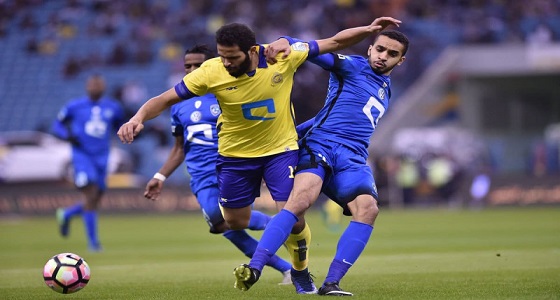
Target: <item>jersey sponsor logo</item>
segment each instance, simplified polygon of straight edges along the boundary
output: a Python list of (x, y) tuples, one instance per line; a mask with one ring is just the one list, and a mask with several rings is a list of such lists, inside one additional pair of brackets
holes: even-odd
[(271, 81), (271, 85), (274, 86), (282, 82), (283, 80), (283, 75), (281, 73), (275, 72), (272, 77)]
[(382, 88), (381, 87), (378, 91), (378, 96), (380, 100), (384, 100), (385, 96), (385, 90)]
[(226, 89), (227, 91), (236, 90), (237, 88), (237, 86), (233, 86), (231, 87), (227, 87)]
[(221, 112), (221, 110), (218, 104), (214, 104), (210, 106), (210, 111), (213, 116), (218, 116)]
[[(274, 116), (270, 117), (268, 116), (276, 112), (273, 99), (266, 99), (250, 103), (242, 104), (241, 106), (243, 113), (244, 118), (248, 120), (265, 121), (274, 119)], [(264, 108), (267, 112), (262, 112)], [(254, 115), (258, 113), (261, 115)]]
[(302, 52), (304, 52), (308, 50), (308, 44), (306, 43), (301, 42), (297, 42), (291, 45), (292, 50)]
[(199, 122), (201, 120), (202, 116), (201, 112), (199, 111), (195, 111), (191, 114), (190, 118), (192, 122)]

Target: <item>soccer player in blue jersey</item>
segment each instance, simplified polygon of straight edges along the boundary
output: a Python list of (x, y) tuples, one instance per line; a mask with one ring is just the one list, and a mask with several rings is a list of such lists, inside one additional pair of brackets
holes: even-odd
[[(356, 261), (368, 242), (378, 213), (377, 200), (378, 196), (372, 172), (367, 163), (369, 141), (380, 119), (387, 110), (391, 93), (389, 76), (394, 67), (404, 62), (409, 43), (407, 37), (398, 31), (389, 30), (380, 32), (368, 50), (368, 58), (331, 53), (309, 58), (310, 61), (331, 72), (328, 91), (325, 104), (313, 121), (313, 125), (300, 141), (299, 159), (293, 189), (285, 206), (269, 223), (249, 264), (245, 264), (237, 267), (238, 280), (244, 280), (248, 288), (258, 280), (264, 264), (278, 249), (284, 242), (290, 233), (301, 231), (305, 224), (302, 220), (306, 210), (314, 203), (322, 191), (341, 206), (345, 215), (352, 215), (352, 220), (339, 239), (335, 255), (323, 284), (318, 291), (318, 295), (349, 296), (353, 294), (340, 289), (339, 282)], [(275, 56), (273, 50), (290, 52), (290, 44), (298, 43), (293, 38), (285, 37), (270, 45), (271, 57)]]
[(105, 81), (101, 75), (93, 75), (88, 78), (86, 86), (87, 96), (70, 101), (61, 109), (53, 125), (53, 132), (57, 137), (72, 142), (72, 161), (74, 172), (74, 184), (84, 194), (85, 202), (79, 202), (69, 207), (57, 209), (57, 219), (59, 223), (60, 234), (64, 237), (68, 237), (70, 221), (74, 216), (82, 215), (88, 242), (88, 249), (93, 252), (101, 251), (101, 246), (98, 236), (97, 210), (106, 188), (107, 166), (112, 134), (124, 121), (124, 111), (120, 104), (116, 101), (103, 96), (105, 89)]
[[(216, 33), (216, 39), (219, 58), (207, 60), (201, 67), (187, 75), (175, 87), (147, 101), (130, 120), (119, 129), (118, 134), (123, 143), (131, 143), (144, 126), (143, 122), (153, 118), (172, 105), (180, 101), (209, 93), (216, 95), (222, 113), (218, 119), (218, 154), (217, 167), (220, 203), (226, 221), (232, 230), (245, 229), (249, 225), (253, 203), (260, 190), (261, 182), (263, 178), (279, 211), (285, 205), (293, 185), (293, 172), (298, 160), (298, 147), (294, 113), (290, 98), (294, 74), (299, 66), (310, 56), (342, 49), (354, 45), (382, 27), (401, 22), (392, 18), (384, 17), (369, 25), (344, 30), (331, 37), (313, 44), (295, 43), (291, 45), (292, 55), (279, 57), (275, 64), (268, 64), (265, 54), (265, 45), (256, 44), (255, 33), (245, 25), (237, 23), (222, 26)], [(312, 282), (307, 266), (307, 246), (310, 242), (311, 233), (308, 226), (304, 225), (303, 230), (289, 236), (285, 244), (292, 257), (291, 277), (298, 293), (316, 293), (317, 289)], [(238, 289), (248, 290), (246, 282), (240, 279), (234, 284)]]
[[(216, 163), (218, 156), (218, 138), (216, 130), (216, 124), (221, 111), (215, 96), (210, 93), (199, 97), (192, 98), (192, 101), (184, 101), (171, 106), (171, 129), (175, 142), (165, 163), (146, 185), (144, 196), (149, 199), (156, 200), (162, 191), (164, 182), (184, 161), (191, 177), (190, 184), (192, 192), (196, 197), (206, 221), (210, 228), (210, 233), (217, 234), (222, 234), (247, 256), (251, 258), (258, 242), (244, 230), (229, 230), (220, 210), (219, 203), (219, 193), (216, 169)], [(185, 72), (188, 74), (198, 68), (205, 61), (216, 56), (207, 45), (197, 45), (185, 51), (184, 62)], [(282, 284), (291, 284), (290, 272), (291, 264), (275, 255), (268, 265), (281, 272), (284, 276)], [(254, 230), (263, 230), (271, 217), (253, 209), (248, 228)]]

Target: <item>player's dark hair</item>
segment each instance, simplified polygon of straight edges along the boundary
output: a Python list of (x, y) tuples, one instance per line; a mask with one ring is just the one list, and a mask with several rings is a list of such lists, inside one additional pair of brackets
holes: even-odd
[(246, 25), (238, 23), (232, 23), (223, 26), (217, 30), (216, 35), (216, 40), (217, 44), (224, 46), (230, 47), (235, 45), (239, 46), (240, 50), (246, 53), (249, 51), (252, 46), (256, 45), (256, 40), (255, 33)]
[(203, 54), (205, 57), (204, 61), (205, 60), (206, 60), (216, 57), (215, 53), (208, 45), (204, 44), (198, 44), (190, 48), (185, 51), (185, 55), (190, 54)]
[(403, 56), (405, 55), (408, 49), (409, 45), (409, 41), (407, 37), (402, 32), (394, 30), (387, 30), (385, 31), (381, 31), (376, 37), (374, 41), (374, 44), (376, 40), (377, 42), (378, 37), (384, 35), (382, 36), (386, 36), (389, 38), (397, 41), (403, 45), (404, 47), (402, 55)]

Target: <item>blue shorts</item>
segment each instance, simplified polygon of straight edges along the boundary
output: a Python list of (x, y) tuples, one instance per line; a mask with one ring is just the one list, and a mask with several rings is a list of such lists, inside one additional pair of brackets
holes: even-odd
[(218, 183), (220, 191), (220, 203), (223, 207), (232, 208), (240, 208), (252, 205), (256, 197), (259, 195), (263, 178), (274, 201), (287, 201), (293, 185), (293, 171), (297, 163), (298, 157), (298, 151), (295, 150), (264, 157), (252, 158), (237, 158), (218, 156), (217, 163)]
[(73, 150), (74, 183), (79, 189), (91, 185), (97, 185), (100, 190), (104, 191), (106, 188), (107, 166), (108, 162), (108, 155), (91, 155), (77, 150)]
[(307, 138), (301, 141), (299, 153), (299, 160), (296, 172), (310, 172), (320, 176), (323, 180), (322, 192), (331, 199), (344, 208), (344, 215), (351, 215), (347, 207), (347, 203), (352, 201), (358, 196), (364, 194), (368, 194), (377, 199), (377, 191), (371, 167), (367, 165), (366, 158), (357, 154), (351, 149), (344, 145), (328, 141), (323, 141), (319, 142)]
[(200, 206), (204, 217), (210, 228), (210, 233), (218, 233), (215, 228), (218, 225), (224, 222), (224, 219), (222, 214), (218, 203), (219, 195), (219, 190), (217, 185), (207, 187), (199, 190), (195, 195)]

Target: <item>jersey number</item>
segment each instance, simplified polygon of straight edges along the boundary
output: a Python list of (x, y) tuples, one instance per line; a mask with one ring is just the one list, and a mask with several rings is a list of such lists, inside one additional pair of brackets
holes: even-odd
[[(363, 111), (370, 121), (372, 125), (373, 129), (375, 129), (377, 124), (379, 120), (383, 115), (385, 111), (385, 107), (375, 98), (374, 97), (370, 97), (368, 101), (364, 107), (363, 106)], [(374, 120), (371, 110), (372, 107), (374, 107), (379, 111), (379, 115)]]
[(215, 143), (206, 141), (194, 137), (194, 133), (201, 132), (204, 136), (204, 137), (210, 140), (214, 139), (213, 138), (212, 125), (208, 124), (195, 124), (197, 125), (193, 125), (187, 126), (187, 133), (188, 131), (187, 140), (190, 142), (198, 144), (207, 145), (212, 145)]
[(255, 102), (243, 104), (241, 106), (244, 118), (248, 120), (256, 120), (263, 121), (275, 119), (272, 117), (257, 116), (253, 114), (253, 110), (259, 108), (266, 108), (266, 112), (265, 115), (269, 113), (275, 113), (275, 108), (273, 99), (266, 99)]

